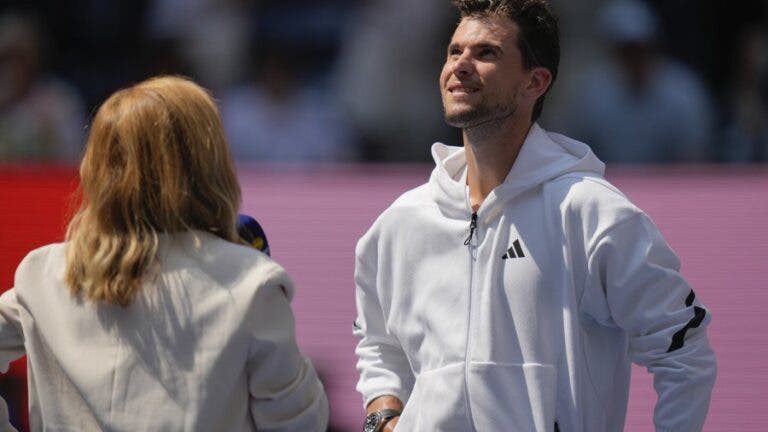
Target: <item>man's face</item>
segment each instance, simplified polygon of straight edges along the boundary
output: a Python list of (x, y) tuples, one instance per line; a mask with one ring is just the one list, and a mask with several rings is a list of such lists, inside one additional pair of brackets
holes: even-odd
[(454, 127), (469, 128), (513, 116), (518, 110), (520, 92), (527, 81), (528, 73), (523, 67), (522, 56), (517, 44), (519, 28), (516, 23), (504, 16), (491, 15), (486, 17), (477, 18), (471, 17), (463, 19), (458, 26), (449, 45), (446, 60), (440, 78), (440, 84), (446, 122)]

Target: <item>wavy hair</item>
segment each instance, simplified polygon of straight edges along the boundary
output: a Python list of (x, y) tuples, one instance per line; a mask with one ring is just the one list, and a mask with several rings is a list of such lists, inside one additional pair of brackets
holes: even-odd
[(208, 232), (237, 244), (236, 220), (241, 198), (241, 193), (216, 105), (205, 89), (182, 77), (157, 77), (116, 92), (103, 103), (93, 120), (80, 170), (80, 207), (70, 223), (66, 235), (68, 243), (65, 279), (73, 295), (110, 304), (129, 305), (141, 288), (143, 278), (157, 263), (159, 235), (195, 230)]

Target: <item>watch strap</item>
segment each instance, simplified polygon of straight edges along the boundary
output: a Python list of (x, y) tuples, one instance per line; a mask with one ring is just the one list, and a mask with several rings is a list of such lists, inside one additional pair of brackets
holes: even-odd
[[(383, 428), (386, 422), (393, 418), (401, 415), (401, 411), (393, 409), (383, 409), (371, 413), (367, 416), (365, 432), (366, 431), (380, 432)], [(368, 429), (369, 426), (373, 426), (373, 429)]]
[(377, 411), (380, 415), (381, 419), (382, 424), (390, 419), (401, 415), (401, 411), (400, 411), (393, 409), (385, 409)]

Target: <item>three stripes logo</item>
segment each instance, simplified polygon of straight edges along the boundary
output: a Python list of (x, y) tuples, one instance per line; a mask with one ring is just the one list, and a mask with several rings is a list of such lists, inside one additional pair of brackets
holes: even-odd
[(519, 239), (514, 241), (513, 246), (508, 249), (507, 253), (502, 256), (502, 260), (521, 258), (526, 257), (521, 246)]

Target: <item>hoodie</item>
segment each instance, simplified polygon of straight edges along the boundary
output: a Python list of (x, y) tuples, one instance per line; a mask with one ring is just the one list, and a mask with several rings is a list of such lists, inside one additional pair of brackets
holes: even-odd
[(471, 210), (466, 183), (466, 158), (463, 148), (434, 144), (432, 151), (436, 164), (428, 183), (404, 194), (383, 212), (357, 244), (355, 273), (357, 316), (354, 333), (360, 338), (356, 351), (360, 376), (358, 387), (366, 405), (381, 395), (396, 395), (405, 405), (397, 431), (511, 431), (614, 432), (624, 429), (632, 361), (653, 372), (659, 398), (654, 415), (657, 431), (701, 431), (705, 419), (715, 375), (715, 360), (704, 331), (711, 317), (679, 272), (680, 262), (649, 218), (603, 177), (604, 166), (585, 144), (545, 131), (534, 124), (506, 180), (489, 194), (475, 215)]

